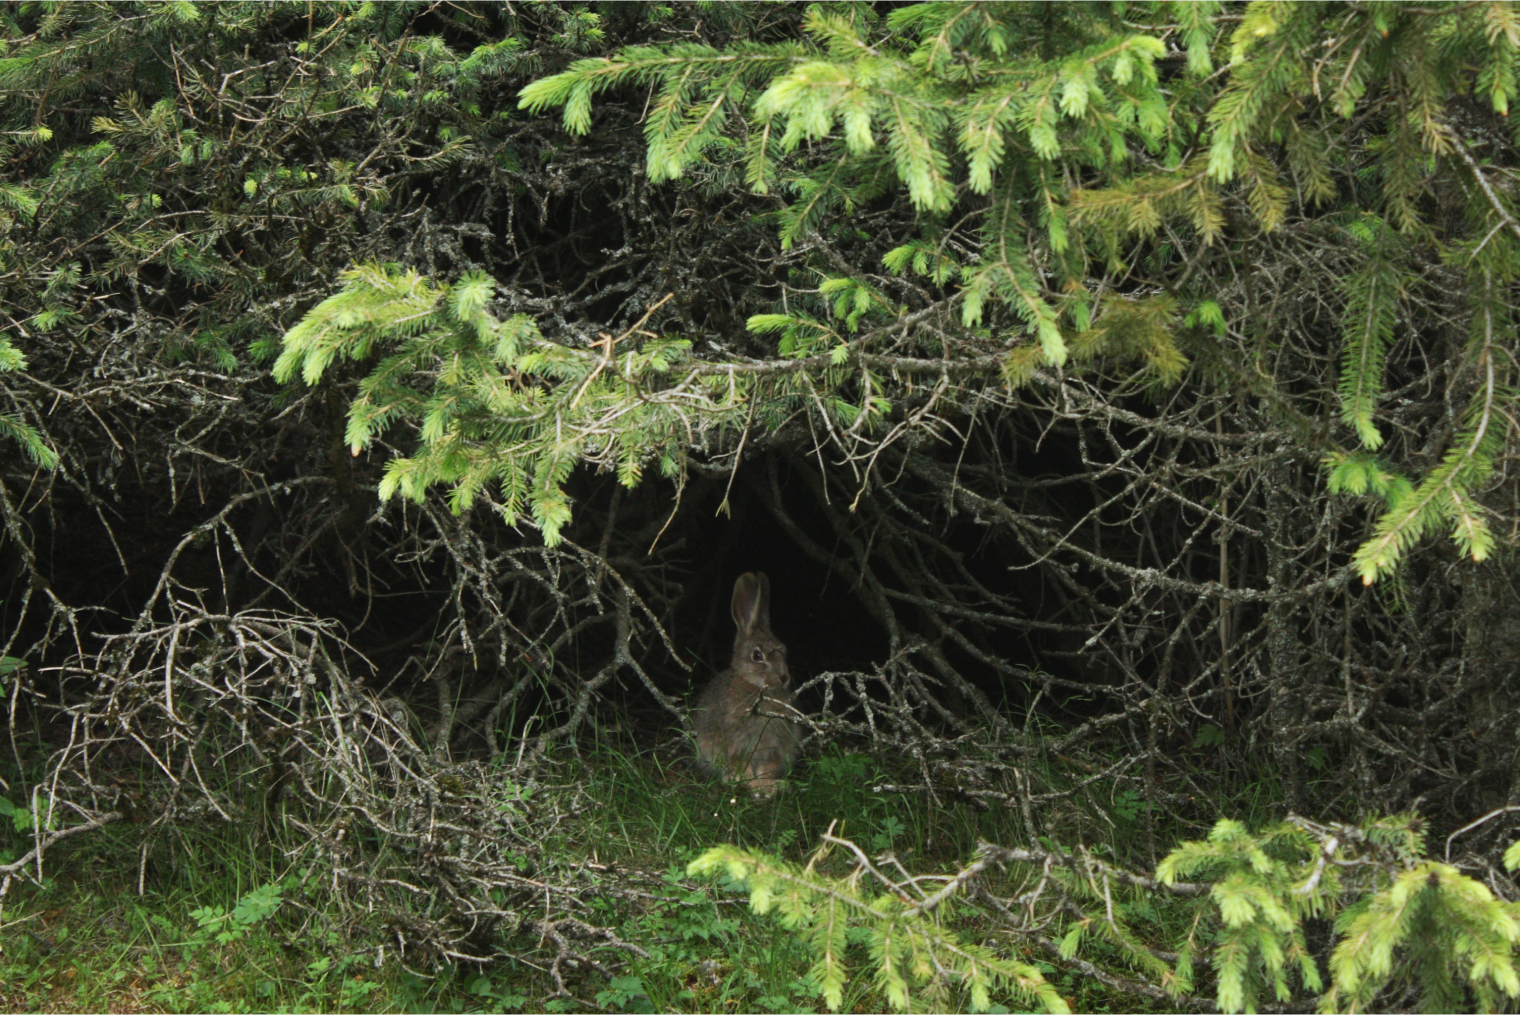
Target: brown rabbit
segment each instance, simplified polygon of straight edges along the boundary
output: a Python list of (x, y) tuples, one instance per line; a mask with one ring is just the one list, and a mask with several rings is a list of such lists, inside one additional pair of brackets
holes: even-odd
[(770, 629), (769, 582), (764, 572), (742, 574), (735, 582), (731, 611), (738, 629), (729, 669), (718, 675), (704, 690), (693, 713), (699, 765), (706, 773), (744, 782), (755, 796), (774, 795), (794, 761), (799, 737), (786, 716), (794, 714), (785, 646), (778, 641)]

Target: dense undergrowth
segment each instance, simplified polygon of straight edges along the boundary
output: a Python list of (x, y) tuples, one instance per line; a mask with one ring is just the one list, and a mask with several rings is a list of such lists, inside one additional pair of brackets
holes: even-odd
[[(727, 786), (694, 779), (685, 758), (674, 752), (627, 752), (616, 746), (591, 746), (578, 761), (567, 751), (558, 764), (581, 771), (587, 806), (544, 851), (564, 866), (582, 868), (588, 909), (644, 954), (608, 956), (610, 975), (588, 975), (573, 997), (541, 1002), (553, 985), (530, 964), (436, 964), (414, 971), (384, 957), (388, 933), (382, 921), (358, 927), (322, 918), (331, 893), (319, 874), (282, 850), (293, 844), (268, 826), (209, 823), (178, 828), (148, 864), (148, 876), (139, 885), (140, 829), (122, 824), (53, 851), (42, 887), (20, 886), (7, 901), (0, 967), (0, 1011), (514, 1011), (518, 1010), (721, 1011), (825, 1011), (806, 947), (773, 921), (751, 913), (743, 888), (727, 879), (689, 878), (685, 867), (714, 843), (727, 843), (803, 864), (829, 830), (849, 836), (876, 855), (889, 852), (913, 872), (944, 872), (970, 859), (980, 841), (1014, 841), (1023, 834), (1015, 812), (872, 790), (900, 774), (867, 755), (831, 750), (811, 760), (779, 799), (757, 802)], [(1144, 859), (1148, 837), (1142, 813), (1121, 799), (1104, 811), (1074, 806), (1066, 819), (1106, 855)], [(1136, 1002), (1077, 974), (1046, 964), (1047, 975), (1077, 1011), (1133, 1010)], [(867, 975), (849, 981), (842, 1011), (882, 1010), (887, 1001)], [(0, 861), (16, 854), (28, 837), (0, 822)], [(851, 865), (837, 853), (817, 867), (824, 874), (845, 876)], [(988, 929), (968, 922), (959, 928), (970, 937)], [(989, 1010), (1021, 1010), (1002, 997)]]
[[(658, 743), (603, 728), (528, 765), (513, 755), (436, 761), (419, 790), (458, 799), (431, 806), (427, 842), (407, 848), (407, 807), (377, 817), (361, 801), (347, 811), (279, 791), (279, 781), (236, 766), (207, 770), (225, 816), (158, 826), (135, 815), (52, 846), (40, 882), (14, 882), (0, 928), (0, 1011), (864, 1011), (912, 1009), (1002, 1011), (1254, 1010), (1273, 999), (1288, 1010), (1361, 1010), (1419, 1000), (1492, 1011), (1517, 993), (1511, 952), (1520, 937), (1520, 896), (1485, 844), (1473, 853), (1457, 828), (1440, 862), (1436, 836), (1423, 818), (1347, 813), (1346, 824), (1318, 824), (1288, 815), (1272, 767), (1231, 764), (1217, 729), (1172, 759), (1198, 794), (1163, 812), (1106, 775), (1108, 759), (1047, 749), (1057, 738), (1029, 732), (1002, 746), (1026, 749), (1021, 799), (1039, 807), (992, 806), (951, 786), (912, 792), (916, 759), (853, 750), (847, 741), (816, 741), (784, 793), (768, 801), (696, 776), (682, 735)], [(34, 813), (8, 799), (0, 820), (0, 864), (13, 863), (35, 843)], [(505, 813), (502, 848), (488, 856), (451, 834), (481, 810)], [(473, 915), (477, 924), (407, 953), (408, 934)], [(558, 918), (526, 919), (508, 895), (535, 886)], [(129, 786), (153, 774), (120, 766), (108, 778)], [(424, 763), (426, 743), (395, 763)], [(9, 785), (36, 782), (7, 770)]]
[[(1517, 887), (1504, 861), (1520, 812), (1520, 513), (1516, 325), (1520, 318), (1519, 4), (1017, 3), (75, 3), (0, 8), (0, 562), (0, 995), (6, 1008), (698, 1010), (957, 1008), (1513, 1007)], [(676, 729), (727, 648), (734, 576), (764, 570), (776, 589), (775, 633), (790, 648), (809, 752), (789, 795), (765, 804), (691, 778)]]

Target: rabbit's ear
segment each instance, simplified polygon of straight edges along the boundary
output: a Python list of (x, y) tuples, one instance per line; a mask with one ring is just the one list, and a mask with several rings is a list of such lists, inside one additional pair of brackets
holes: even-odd
[(745, 573), (736, 580), (732, 602), (732, 615), (741, 637), (769, 627), (769, 581), (764, 573)]
[(766, 572), (756, 572), (759, 586), (755, 614), (757, 621), (755, 629), (769, 631), (771, 623), (770, 612), (770, 584)]

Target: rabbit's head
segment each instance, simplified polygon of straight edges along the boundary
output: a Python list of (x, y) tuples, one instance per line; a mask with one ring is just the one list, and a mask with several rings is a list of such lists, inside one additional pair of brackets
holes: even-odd
[(730, 670), (736, 678), (763, 689), (787, 689), (791, 683), (786, 657), (786, 648), (771, 632), (769, 580), (764, 572), (744, 573), (736, 580), (732, 601), (732, 613), (737, 629)]

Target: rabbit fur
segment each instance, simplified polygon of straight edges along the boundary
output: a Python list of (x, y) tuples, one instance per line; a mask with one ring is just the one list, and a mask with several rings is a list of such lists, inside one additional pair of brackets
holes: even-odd
[(744, 782), (755, 796), (770, 796), (777, 791), (795, 759), (799, 739), (793, 724), (784, 717), (794, 714), (785, 646), (773, 635), (770, 625), (770, 588), (766, 574), (746, 572), (735, 581), (731, 610), (737, 629), (730, 666), (703, 690), (693, 714), (699, 767), (707, 774)]

